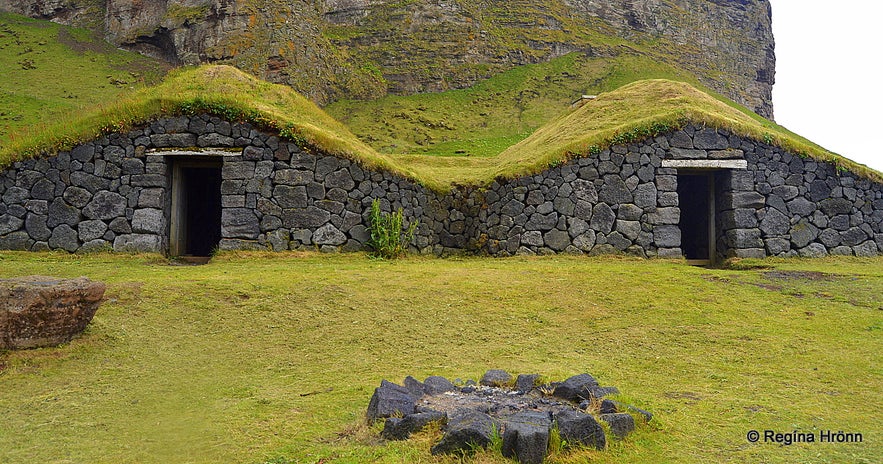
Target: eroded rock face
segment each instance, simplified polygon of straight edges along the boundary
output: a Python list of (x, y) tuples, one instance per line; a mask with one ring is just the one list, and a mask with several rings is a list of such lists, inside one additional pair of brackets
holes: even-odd
[(41, 276), (30, 276), (10, 279), (0, 279), (0, 349), (23, 349), (53, 346), (70, 341), (75, 336), (83, 331), (92, 319), (103, 297), (106, 288), (104, 283), (92, 281), (84, 277), (73, 279), (63, 279)]
[[(617, 1), (563, 0), (566, 5), (584, 16), (601, 18), (616, 29), (619, 36), (639, 41), (644, 36), (658, 37), (672, 44), (692, 44), (680, 49), (679, 64), (702, 78), (705, 83), (767, 118), (773, 119), (772, 87), (775, 82), (775, 45), (771, 27), (772, 8), (769, 0), (639, 0)], [(727, 89), (701, 69), (711, 64), (736, 86)]]

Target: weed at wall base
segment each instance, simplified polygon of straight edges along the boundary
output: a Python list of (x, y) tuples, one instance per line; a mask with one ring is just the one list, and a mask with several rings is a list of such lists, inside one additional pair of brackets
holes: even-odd
[(374, 199), (371, 206), (370, 221), (370, 239), (368, 244), (372, 251), (371, 256), (383, 259), (395, 259), (405, 254), (408, 244), (413, 240), (419, 221), (413, 220), (406, 230), (403, 226), (403, 212), (401, 208), (392, 213), (381, 212), (379, 199)]

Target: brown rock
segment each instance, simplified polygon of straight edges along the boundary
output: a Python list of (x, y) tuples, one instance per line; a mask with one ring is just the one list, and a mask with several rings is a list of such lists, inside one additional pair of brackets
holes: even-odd
[(104, 283), (91, 281), (84, 277), (73, 279), (64, 279), (42, 276), (29, 276), (10, 279), (0, 279), (0, 349), (22, 349), (53, 346), (70, 341), (76, 335), (82, 332), (92, 319), (103, 297), (106, 287)]

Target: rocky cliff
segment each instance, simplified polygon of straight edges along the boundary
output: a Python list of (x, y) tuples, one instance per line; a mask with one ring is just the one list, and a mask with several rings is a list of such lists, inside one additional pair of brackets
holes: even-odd
[(178, 64), (209, 62), (229, 63), (272, 81), (286, 83), (322, 104), (340, 98), (376, 98), (389, 92), (403, 94), (461, 88), (513, 66), (544, 61), (574, 51), (594, 56), (645, 54), (693, 72), (709, 86), (765, 116), (772, 117), (771, 91), (775, 72), (774, 44), (771, 27), (771, 8), (768, 0), (512, 0), (299, 0), (0, 0), (0, 9), (61, 22), (100, 29), (114, 44)]

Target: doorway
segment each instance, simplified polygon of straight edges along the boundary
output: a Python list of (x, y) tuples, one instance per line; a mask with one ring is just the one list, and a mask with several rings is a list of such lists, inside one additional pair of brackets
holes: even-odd
[(703, 265), (712, 264), (716, 258), (715, 202), (714, 173), (698, 171), (679, 171), (677, 192), (679, 200), (680, 213), (681, 247), (685, 258), (693, 264)]
[(172, 207), (170, 247), (170, 255), (182, 257), (209, 257), (217, 247), (221, 239), (221, 172), (222, 162), (218, 160), (180, 160), (173, 163)]

